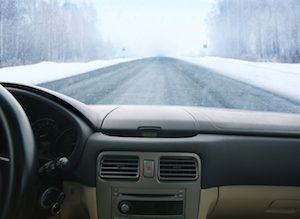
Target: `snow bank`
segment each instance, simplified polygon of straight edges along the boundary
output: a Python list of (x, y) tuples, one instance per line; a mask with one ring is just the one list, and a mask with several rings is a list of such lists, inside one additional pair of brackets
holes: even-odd
[(37, 84), (41, 83), (60, 79), (75, 75), (92, 71), (101, 68), (121, 63), (131, 61), (137, 59), (123, 59), (119, 59), (109, 60), (99, 60), (90, 62), (82, 63), (64, 63), (46, 62), (42, 62), (37, 64), (22, 66), (3, 68), (0, 69), (0, 82), (10, 82), (30, 84)]
[[(213, 57), (195, 58), (180, 57), (180, 59), (205, 67), (225, 76), (250, 84), (297, 101), (300, 101), (300, 64), (265, 63), (261, 63)], [(65, 63), (43, 62), (32, 65), (4, 68), (0, 69), (0, 82), (13, 82), (20, 83), (37, 84), (64, 78), (75, 75), (92, 71), (101, 68), (117, 64), (124, 62), (128, 62), (137, 59), (117, 59), (113, 60), (101, 60), (83, 63)]]
[(300, 64), (269, 63), (254, 62), (244, 61), (232, 59), (228, 59), (215, 57), (191, 58), (181, 57), (180, 59), (193, 63), (212, 70), (218, 73), (223, 75), (260, 88), (270, 91), (297, 101), (300, 101)]

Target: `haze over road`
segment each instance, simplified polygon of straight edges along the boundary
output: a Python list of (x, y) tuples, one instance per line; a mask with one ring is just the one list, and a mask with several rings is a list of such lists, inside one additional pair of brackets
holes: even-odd
[(296, 113), (300, 113), (300, 104), (287, 98), (263, 89), (229, 78), (205, 68), (174, 58), (160, 57), (147, 58), (119, 64), (90, 72), (55, 81), (40, 84), (40, 86), (54, 90), (67, 95), (88, 104), (114, 104), (118, 105), (122, 104), (139, 105), (172, 105), (195, 106), (241, 109), (267, 111)]

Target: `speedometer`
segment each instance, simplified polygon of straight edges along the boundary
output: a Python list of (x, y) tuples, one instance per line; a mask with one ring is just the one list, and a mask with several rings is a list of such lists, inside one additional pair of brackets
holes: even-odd
[(32, 126), (34, 135), (39, 152), (39, 153), (43, 153), (49, 151), (49, 147), (52, 142), (53, 141), (58, 129), (55, 121), (51, 119), (47, 118), (43, 118), (35, 122)]
[(70, 156), (74, 149), (77, 143), (78, 135), (76, 128), (70, 128), (63, 132), (57, 139), (54, 146), (54, 154), (59, 157), (66, 156)]

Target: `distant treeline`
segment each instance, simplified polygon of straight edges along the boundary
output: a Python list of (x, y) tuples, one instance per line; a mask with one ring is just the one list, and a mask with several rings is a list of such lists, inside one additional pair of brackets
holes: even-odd
[(42, 61), (70, 62), (71, 61), (86, 61), (103, 58), (110, 58), (113, 54), (113, 48), (110, 42), (103, 42), (97, 29), (96, 20), (97, 14), (93, 6), (83, 3), (79, 5), (67, 2), (61, 3), (63, 1), (53, 0), (0, 0), (0, 67), (16, 65), (36, 63)]
[(230, 58), (235, 58), (258, 61), (269, 61), (299, 63), (300, 61), (300, 0), (218, 0), (207, 20), (209, 31), (209, 40), (210, 38), (209, 51), (210, 55), (225, 57)]

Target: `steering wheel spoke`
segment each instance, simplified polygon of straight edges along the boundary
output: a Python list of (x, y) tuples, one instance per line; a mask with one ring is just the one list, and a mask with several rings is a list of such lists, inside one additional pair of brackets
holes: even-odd
[(3, 166), (7, 167), (5, 166), (9, 165), (9, 161), (10, 161), (8, 157), (5, 157), (0, 155), (0, 167)]

